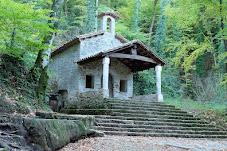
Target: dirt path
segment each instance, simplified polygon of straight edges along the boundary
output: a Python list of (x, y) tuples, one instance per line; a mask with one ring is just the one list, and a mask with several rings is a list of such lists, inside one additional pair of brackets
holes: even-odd
[(75, 143), (72, 143), (68, 145), (59, 151), (227, 151), (227, 140), (218, 140), (196, 139), (172, 138), (140, 137), (118, 136), (104, 136), (106, 137), (93, 138), (89, 138), (81, 140)]

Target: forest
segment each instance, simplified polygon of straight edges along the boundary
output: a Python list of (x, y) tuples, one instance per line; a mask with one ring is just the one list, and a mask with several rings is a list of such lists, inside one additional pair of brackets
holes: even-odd
[[(226, 140), (227, 136), (227, 0), (0, 0), (0, 151), (7, 150), (38, 150), (42, 151), (59, 150), (104, 150), (149, 150), (227, 150)], [(94, 75), (87, 75), (62, 69), (67, 62), (70, 67), (79, 67), (79, 61), (75, 64), (74, 56), (81, 60), (81, 54), (76, 56), (77, 50), (87, 52), (87, 47), (68, 46), (72, 52), (61, 62), (52, 68), (60, 71), (60, 80), (64, 81), (68, 87), (54, 92), (57, 87), (56, 83), (50, 83), (50, 79), (56, 75), (50, 71), (51, 63), (55, 61), (51, 53), (68, 42), (75, 44), (73, 40), (80, 35), (93, 33), (93, 38), (102, 37), (99, 43), (87, 43), (92, 45), (91, 53), (98, 44), (102, 46), (105, 42), (111, 43), (111, 48), (116, 49), (113, 44), (117, 37), (124, 37), (130, 41), (125, 43), (118, 39), (119, 46), (129, 52), (117, 54), (131, 57), (126, 58), (120, 57), (113, 58), (120, 62), (122, 58), (138, 67), (142, 61), (143, 67), (148, 65), (151, 69), (133, 73), (133, 68), (124, 66), (123, 70), (127, 69), (127, 74), (121, 74), (126, 77), (130, 75), (130, 79), (121, 79), (117, 76), (109, 78), (110, 56), (100, 56), (99, 65), (93, 62), (91, 67), (101, 66), (102, 70), (91, 70), (100, 72), (100, 77), (96, 78), (100, 80), (97, 91), (102, 90), (99, 97), (95, 98), (94, 91), (89, 89), (92, 95), (88, 97), (74, 89), (76, 85), (94, 89)], [(113, 26), (108, 27), (111, 32), (100, 32), (101, 21), (98, 14), (104, 14), (109, 11), (109, 20), (111, 15), (118, 14), (111, 19), (119, 18), (116, 23), (116, 35), (112, 33)], [(113, 82), (111, 88), (117, 90), (118, 98), (113, 95), (109, 98), (110, 91), (108, 85), (115, 77), (119, 78)], [(141, 46), (146, 45), (145, 53), (137, 54), (141, 48), (137, 50), (137, 45)], [(131, 43), (132, 40), (138, 40), (136, 45), (125, 48), (125, 44)], [(68, 98), (66, 91), (70, 87), (74, 96)], [(123, 64), (117, 64), (116, 71), (122, 70)], [(62, 73), (70, 74), (69, 78), (62, 78)], [(166, 63), (163, 67), (159, 66), (165, 64), (157, 56), (161, 57)], [(127, 85), (127, 81), (131, 82), (129, 92)], [(79, 82), (75, 84), (74, 74)], [(160, 86), (164, 97), (163, 102)], [(149, 59), (145, 54), (151, 54)], [(136, 56), (138, 62), (134, 64), (135, 60)], [(136, 99), (136, 94), (141, 97)], [(124, 88), (120, 88), (123, 82)], [(112, 34), (110, 39), (108, 34)], [(87, 86), (87, 76), (89, 81)], [(147, 96), (147, 100), (143, 99)]]
[[(47, 85), (48, 77), (52, 76), (48, 69), (48, 63), (50, 59), (50, 54), (55, 48), (68, 40), (81, 34), (92, 32), (98, 30), (94, 27), (100, 22), (97, 18), (97, 13), (104, 12), (116, 12), (120, 17), (116, 25), (117, 34), (118, 33), (130, 40), (138, 39), (148, 46), (150, 50), (162, 57), (166, 63), (162, 73), (162, 88), (165, 98), (183, 98), (206, 102), (225, 102), (227, 98), (227, 30), (226, 26), (227, 18), (227, 2), (224, 0), (98, 0), (12, 0), (0, 0), (0, 75), (1, 93), (6, 93), (17, 96), (20, 98), (24, 95), (39, 101), (32, 102), (36, 104), (42, 103), (48, 93), (49, 89)], [(134, 74), (134, 84), (135, 94), (147, 94), (155, 92), (155, 71), (149, 70)]]

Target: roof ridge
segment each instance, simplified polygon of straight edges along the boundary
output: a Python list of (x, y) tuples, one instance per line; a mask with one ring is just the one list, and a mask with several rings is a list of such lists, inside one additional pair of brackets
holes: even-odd
[(82, 40), (88, 38), (92, 38), (90, 37), (102, 35), (105, 33), (102, 31), (95, 31), (97, 32), (93, 32), (84, 34), (78, 36), (79, 39)]

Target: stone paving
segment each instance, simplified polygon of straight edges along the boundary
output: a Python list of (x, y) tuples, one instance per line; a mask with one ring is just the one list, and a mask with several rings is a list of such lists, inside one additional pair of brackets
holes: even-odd
[(159, 137), (141, 137), (121, 136), (104, 136), (106, 137), (87, 138), (74, 143), (72, 143), (68, 145), (59, 151), (227, 151), (227, 139), (199, 139), (179, 138), (175, 138), (167, 137), (163, 138)]

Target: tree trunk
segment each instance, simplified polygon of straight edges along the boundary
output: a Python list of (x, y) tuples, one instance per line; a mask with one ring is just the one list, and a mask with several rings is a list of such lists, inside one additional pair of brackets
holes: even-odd
[(149, 45), (151, 45), (152, 38), (154, 25), (156, 16), (156, 8), (158, 1), (159, 0), (154, 0), (153, 3), (153, 16), (151, 22), (151, 24), (149, 30)]
[[(222, 32), (222, 36), (223, 40), (222, 38), (224, 44), (224, 48), (227, 53), (227, 40), (224, 39), (224, 27), (225, 25), (224, 24), (223, 9), (223, 0), (219, 0), (220, 10), (219, 8), (220, 12), (220, 17), (221, 17), (220, 21), (220, 25)], [(224, 70), (226, 74), (227, 72), (227, 63), (225, 63), (225, 65)]]
[[(41, 49), (43, 50), (39, 50), (35, 63), (32, 69), (31, 70), (32, 79), (36, 81), (37, 81), (36, 96), (37, 96), (39, 101), (43, 100), (45, 99), (45, 95), (48, 82), (48, 76), (47, 72), (48, 66), (47, 68), (47, 63), (45, 63), (45, 57), (43, 56), (46, 56), (49, 61), (50, 54), (51, 52), (51, 48), (50, 48), (53, 42), (55, 34), (55, 32), (51, 32), (44, 40), (43, 42), (50, 46), (49, 47), (47, 50)], [(64, 0), (53, 0), (53, 2), (51, 8), (52, 12), (50, 13), (50, 17), (53, 18), (57, 18), (60, 13), (61, 7), (63, 6)], [(57, 29), (58, 25), (58, 22), (52, 19), (48, 21), (49, 24), (52, 29)]]
[(14, 48), (13, 47), (15, 40), (16, 32), (16, 28), (13, 28), (12, 34), (11, 37), (10, 48)]

